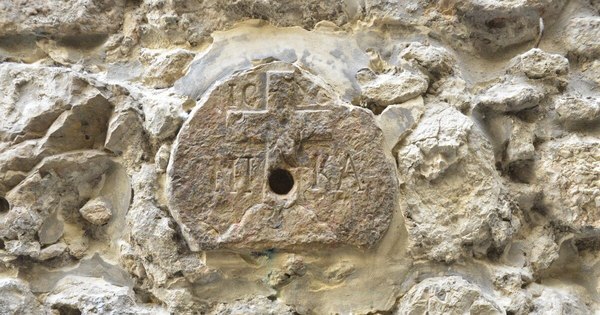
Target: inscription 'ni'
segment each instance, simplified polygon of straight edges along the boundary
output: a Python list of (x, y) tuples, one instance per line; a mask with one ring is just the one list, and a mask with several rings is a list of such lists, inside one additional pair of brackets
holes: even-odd
[(252, 193), (251, 185), (254, 178), (253, 170), (256, 160), (253, 156), (242, 156), (242, 157), (231, 159), (226, 159), (223, 161), (218, 161), (213, 164), (213, 176), (212, 180), (213, 184), (213, 192), (227, 191), (231, 194), (237, 194), (241, 193), (248, 194)]

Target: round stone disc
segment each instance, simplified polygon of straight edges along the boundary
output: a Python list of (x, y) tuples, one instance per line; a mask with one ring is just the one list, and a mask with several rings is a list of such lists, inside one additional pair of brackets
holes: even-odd
[(219, 248), (259, 250), (272, 248), (289, 249), (320, 245), (349, 245), (367, 248), (377, 243), (387, 229), (397, 203), (398, 184), (393, 159), (384, 154), (382, 132), (375, 124), (373, 114), (365, 109), (342, 103), (317, 78), (294, 66), (281, 63), (270, 63), (235, 75), (212, 90), (191, 114), (178, 135), (168, 169), (168, 194), (170, 211), (181, 227), (190, 248), (194, 251)]

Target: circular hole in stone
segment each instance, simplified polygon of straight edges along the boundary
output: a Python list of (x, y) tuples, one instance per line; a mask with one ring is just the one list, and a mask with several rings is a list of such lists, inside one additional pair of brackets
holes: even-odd
[(6, 212), (10, 210), (10, 205), (8, 201), (3, 197), (0, 197), (0, 213), (2, 213)]
[(282, 169), (275, 169), (269, 174), (268, 180), (269, 186), (273, 192), (277, 194), (284, 195), (290, 192), (294, 185), (294, 180), (292, 174), (288, 170)]

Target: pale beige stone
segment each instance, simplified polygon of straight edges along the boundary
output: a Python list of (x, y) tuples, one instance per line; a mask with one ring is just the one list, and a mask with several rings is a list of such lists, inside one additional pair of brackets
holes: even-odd
[(431, 79), (438, 79), (441, 77), (452, 74), (455, 61), (450, 52), (444, 48), (426, 45), (424, 45), (418, 42), (413, 42), (400, 52), (399, 56), (411, 65), (414, 65), (427, 72)]
[(165, 310), (159, 307), (146, 307), (141, 304), (137, 305), (133, 291), (127, 287), (114, 285), (101, 278), (87, 277), (69, 275), (60, 280), (52, 291), (45, 297), (44, 304), (49, 308), (63, 310), (59, 313), (95, 314), (139, 314), (143, 315), (158, 314), (168, 314)]
[(593, 60), (600, 55), (600, 29), (600, 17), (596, 16), (579, 17), (573, 18), (565, 29), (564, 43), (571, 54), (583, 60)]
[(147, 85), (153, 88), (167, 88), (172, 86), (176, 80), (183, 76), (188, 65), (195, 56), (193, 52), (180, 49), (172, 51), (162, 51), (144, 50), (141, 55), (142, 61), (146, 66), (146, 69), (143, 75), (143, 82)]
[(65, 252), (66, 248), (67, 250), (67, 245), (64, 243), (56, 243), (45, 248), (41, 249), (39, 256), (36, 258), (42, 261), (47, 260), (58, 256)]
[[(88, 199), (101, 182), (103, 177), (115, 165), (104, 153), (93, 151), (83, 151), (56, 155), (45, 159), (18, 185), (5, 196), (11, 207), (10, 211), (0, 214), (0, 237), (5, 241), (14, 241), (23, 244), (30, 244), (37, 247), (37, 251), (28, 251), (27, 255), (36, 256), (40, 246), (40, 241), (45, 243), (60, 238), (62, 231), (58, 230), (57, 235), (49, 235), (45, 230), (48, 226), (47, 220), (56, 221), (56, 213), (60, 212), (63, 217), (71, 217), (71, 223), (80, 206)], [(59, 228), (60, 224), (51, 223), (49, 225)], [(23, 248), (21, 245), (14, 248)]]
[(544, 19), (548, 25), (552, 25), (558, 15), (565, 4), (566, 0), (511, 0), (507, 1), (497, 0), (466, 0), (468, 1), (448, 2), (453, 4), (446, 4), (455, 8), (457, 17), (470, 31), (470, 39), (478, 50), (487, 53), (491, 53), (510, 46), (534, 40), (538, 37), (540, 19)]
[(426, 279), (412, 287), (400, 301), (398, 310), (395, 314), (401, 315), (402, 314), (505, 314), (504, 310), (494, 301), (494, 297), (485, 293), (483, 289), (459, 276), (450, 276), (446, 277), (435, 277)]
[[(206, 267), (200, 254), (190, 252), (185, 244), (180, 238), (176, 224), (166, 211), (162, 210), (156, 205), (155, 195), (158, 182), (158, 175), (151, 164), (144, 164), (132, 177), (133, 200), (131, 206), (126, 215), (127, 236), (131, 241), (131, 246), (122, 248), (119, 259), (123, 267), (131, 273), (140, 277), (149, 277), (156, 286), (164, 286), (174, 278), (186, 282), (204, 284), (216, 281), (221, 278), (219, 272)], [(167, 292), (156, 292), (166, 299), (169, 308), (178, 309), (188, 304), (198, 306), (196, 301), (192, 301), (188, 298), (189, 292), (183, 292), (174, 289)]]
[(110, 202), (105, 199), (101, 198), (95, 198), (89, 200), (83, 207), (79, 209), (79, 212), (85, 220), (95, 225), (103, 225), (107, 223), (111, 219), (113, 210)]
[(41, 306), (39, 302), (29, 288), (26, 282), (19, 279), (5, 278), (4, 277), (0, 279), (0, 313), (5, 314), (44, 314), (48, 311)]
[(0, 3), (0, 36), (19, 34), (54, 35), (69, 36), (105, 34), (118, 30), (122, 22), (125, 0), (106, 0), (96, 1), (92, 0), (60, 1), (50, 2), (37, 0), (31, 1), (18, 1)]
[(528, 78), (535, 79), (539, 79), (551, 77), (563, 76), (567, 74), (569, 70), (569, 63), (568, 59), (558, 54), (552, 54), (537, 48), (534, 48), (523, 54), (517, 56), (510, 60), (507, 72), (512, 73), (524, 73)]
[(488, 109), (494, 110), (500, 112), (514, 112), (530, 108), (539, 105), (540, 100), (544, 97), (544, 93), (542, 89), (527, 82), (509, 82), (495, 85), (484, 91), (476, 100), (478, 105)]
[(563, 95), (554, 99), (554, 103), (557, 121), (561, 123), (566, 128), (570, 130), (580, 130), (588, 128), (593, 128), (600, 125), (600, 102), (594, 98), (584, 98), (571, 95)]
[(247, 298), (234, 301), (231, 303), (225, 303), (219, 304), (211, 314), (216, 315), (280, 315), (288, 315), (295, 314), (294, 309), (278, 301), (272, 301), (266, 297), (262, 296), (258, 296), (253, 298)]
[(534, 140), (534, 131), (533, 133), (534, 126), (532, 125), (517, 119), (513, 119), (512, 124), (512, 129), (511, 134), (505, 154), (506, 154), (506, 162), (510, 163), (513, 162), (523, 160), (530, 160), (534, 158), (534, 153), (535, 149), (533, 144)]
[(573, 135), (545, 143), (539, 149), (540, 155), (535, 164), (536, 181), (544, 191), (540, 205), (552, 220), (570, 228), (575, 232), (585, 233), (588, 228), (596, 229), (600, 227), (600, 143), (597, 137), (584, 137)]
[(501, 252), (521, 225), (512, 208), (502, 180), (494, 167), (494, 159), (490, 144), (472, 120), (446, 104), (430, 104), (412, 133), (403, 141), (404, 145), (398, 149), (398, 167), (400, 178), (404, 184), (401, 189), (402, 199), (405, 206), (403, 210), (409, 235), (411, 253), (417, 258), (426, 257), (431, 260), (451, 262), (473, 256), (480, 257), (495, 252)]
[(373, 102), (380, 106), (384, 106), (402, 103), (425, 93), (429, 84), (426, 79), (418, 75), (407, 71), (404, 71), (397, 74), (382, 74), (375, 77), (372, 81), (368, 82), (362, 86), (362, 95), (366, 98), (367, 102)]

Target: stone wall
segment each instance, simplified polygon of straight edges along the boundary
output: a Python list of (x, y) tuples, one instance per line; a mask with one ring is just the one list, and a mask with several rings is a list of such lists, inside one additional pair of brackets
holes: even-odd
[(78, 0), (74, 1), (0, 0), (0, 314), (592, 314), (600, 311), (600, 4), (597, 0), (404, 0), (288, 0)]

